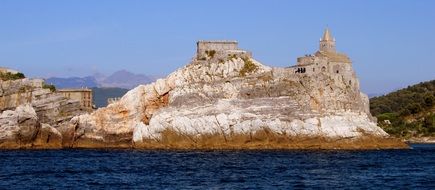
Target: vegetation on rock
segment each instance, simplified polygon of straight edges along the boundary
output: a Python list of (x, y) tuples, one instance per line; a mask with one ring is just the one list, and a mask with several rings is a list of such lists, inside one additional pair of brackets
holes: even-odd
[(0, 72), (0, 78), (2, 81), (15, 80), (21, 79), (25, 78), (25, 75), (23, 73), (19, 73), (19, 72), (14, 74), (9, 72), (4, 72), (6, 73)]
[(426, 136), (435, 136), (435, 80), (424, 82), (399, 90), (383, 96), (371, 98), (370, 101), (370, 109), (372, 114), (378, 118), (378, 125), (382, 127), (386, 132), (394, 136), (408, 138)]
[(258, 67), (258, 66), (253, 63), (249, 58), (242, 58), (244, 62), (244, 64), (243, 68), (239, 71), (239, 75), (243, 77), (244, 76), (246, 76), (246, 74), (257, 71)]
[(42, 87), (42, 88), (46, 89), (50, 89), (51, 92), (55, 92), (56, 91), (56, 87), (53, 85), (44, 83)]
[(214, 50), (206, 50), (205, 53), (206, 53), (208, 57), (213, 58), (216, 53), (216, 51)]

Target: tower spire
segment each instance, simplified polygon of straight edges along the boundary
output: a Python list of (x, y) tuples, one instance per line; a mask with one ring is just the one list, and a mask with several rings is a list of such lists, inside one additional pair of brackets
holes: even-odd
[(323, 36), (322, 41), (334, 41), (334, 40), (328, 28), (325, 28)]
[(325, 28), (323, 36), (320, 41), (319, 48), (320, 51), (328, 52), (332, 52), (334, 53), (336, 52), (335, 45), (335, 40), (332, 36), (331, 33), (328, 28)]

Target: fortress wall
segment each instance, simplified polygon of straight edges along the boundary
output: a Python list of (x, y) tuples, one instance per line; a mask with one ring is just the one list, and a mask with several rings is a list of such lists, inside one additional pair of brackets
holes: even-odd
[(298, 57), (297, 60), (297, 65), (302, 65), (309, 64), (313, 62), (315, 58), (310, 56), (305, 56), (307, 57)]
[[(233, 57), (237, 57), (241, 58), (246, 57), (252, 57), (252, 53), (247, 51), (241, 50), (225, 50), (223, 51), (217, 51), (211, 60), (213, 62), (222, 62), (229, 59), (229, 58)], [(203, 56), (205, 56), (204, 54)]]
[(293, 73), (297, 75), (302, 75), (300, 74), (311, 76), (324, 72), (331, 73), (332, 71), (328, 62), (328, 60), (321, 58), (313, 56), (307, 56), (305, 57), (300, 57), (298, 58), (298, 62), (295, 66), (291, 67), (289, 67), (293, 69)]
[(200, 58), (206, 56), (206, 53), (204, 52), (208, 51), (213, 50), (217, 52), (231, 50), (238, 50), (238, 42), (236, 41), (198, 41), (197, 44), (197, 57)]

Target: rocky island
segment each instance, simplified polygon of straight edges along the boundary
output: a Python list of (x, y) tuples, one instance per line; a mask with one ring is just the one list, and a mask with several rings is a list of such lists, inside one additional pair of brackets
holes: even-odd
[(81, 113), (74, 103), (43, 90), (40, 83), (34, 84), (33, 80), (24, 79), (1, 82), (0, 148), (134, 148), (157, 149), (358, 149), (407, 148), (406, 144), (399, 140), (391, 138), (376, 123), (376, 119), (370, 115), (368, 97), (360, 91), (359, 82), (353, 69), (351, 60), (344, 54), (336, 52), (334, 39), (327, 28), (320, 42), (320, 49), (313, 54), (298, 58), (296, 65), (285, 68), (277, 68), (266, 66), (254, 59), (251, 52), (239, 49), (237, 41), (197, 41), (197, 53), (189, 64), (177, 70), (166, 77), (150, 84), (138, 86), (130, 91), (119, 100), (91, 113)]

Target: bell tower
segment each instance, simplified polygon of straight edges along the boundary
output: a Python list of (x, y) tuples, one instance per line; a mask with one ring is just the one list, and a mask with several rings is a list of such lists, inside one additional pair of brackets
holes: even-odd
[(335, 40), (332, 36), (328, 28), (326, 28), (324, 32), (323, 37), (320, 39), (319, 50), (325, 52), (330, 52), (335, 53), (336, 51)]

